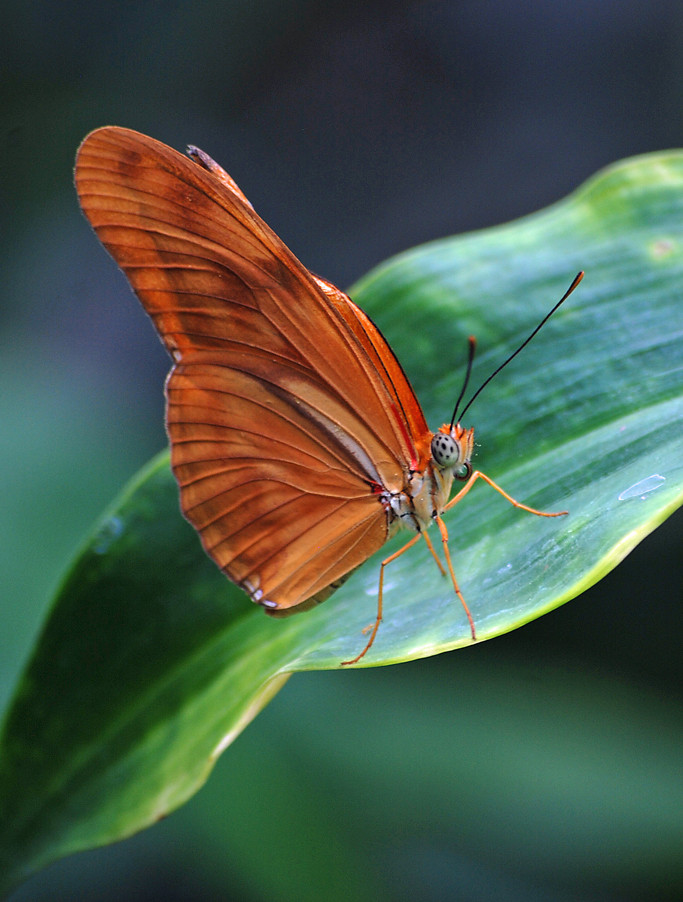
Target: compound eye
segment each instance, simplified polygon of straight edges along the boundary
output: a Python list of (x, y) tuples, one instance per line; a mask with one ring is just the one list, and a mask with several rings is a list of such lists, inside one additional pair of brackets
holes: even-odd
[(439, 467), (443, 469), (456, 466), (460, 460), (460, 445), (451, 435), (444, 433), (436, 433), (433, 437), (431, 443), (431, 453), (434, 460)]

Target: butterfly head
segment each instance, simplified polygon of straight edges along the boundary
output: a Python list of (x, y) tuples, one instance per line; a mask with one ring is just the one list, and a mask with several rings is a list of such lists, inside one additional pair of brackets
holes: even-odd
[(472, 473), (471, 460), (474, 443), (474, 428), (465, 429), (458, 423), (453, 425), (443, 424), (431, 439), (431, 453), (433, 461), (441, 471), (451, 471), (454, 477), (460, 480), (467, 480)]

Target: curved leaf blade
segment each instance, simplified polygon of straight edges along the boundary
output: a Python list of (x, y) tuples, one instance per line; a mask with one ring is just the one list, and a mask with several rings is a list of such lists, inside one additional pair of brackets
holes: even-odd
[[(482, 640), (506, 632), (570, 599), (608, 572), (642, 538), (680, 504), (683, 481), (683, 329), (679, 288), (683, 274), (683, 154), (671, 152), (619, 163), (547, 211), (506, 226), (417, 248), (379, 267), (358, 285), (354, 297), (377, 321), (401, 359), (434, 426), (448, 418), (461, 374), (454, 361), (465, 356), (466, 335), (477, 334), (481, 351), (474, 374), (475, 386), (524, 338), (581, 267), (588, 271), (583, 284), (523, 355), (492, 383), (470, 412), (480, 446), (477, 464), (523, 502), (548, 510), (570, 508), (567, 518), (547, 520), (516, 510), (483, 484), (446, 515), (456, 571)], [(314, 611), (282, 621), (269, 620), (217, 572), (179, 512), (175, 485), (162, 455), (132, 484), (87, 544), (64, 583), (4, 725), (0, 762), (0, 868), (9, 884), (68, 852), (123, 838), (177, 807), (203, 784), (217, 756), (294, 670), (335, 668), (363, 647), (360, 629), (374, 618), (379, 559), (399, 545), (399, 539), (357, 572), (329, 601)], [(391, 663), (448, 650), (471, 642), (464, 614), (421, 543), (388, 569), (384, 624), (364, 666)]]

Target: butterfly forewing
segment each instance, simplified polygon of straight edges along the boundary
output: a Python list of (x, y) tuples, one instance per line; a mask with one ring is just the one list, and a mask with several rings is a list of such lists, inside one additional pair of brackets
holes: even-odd
[(422, 466), (429, 455), (428, 444), (431, 436), (421, 407), (398, 359), (392, 352), (388, 343), (371, 319), (346, 295), (333, 285), (317, 277), (317, 281), (337, 308), (363, 348), (376, 371), (382, 374), (391, 394), (393, 409), (400, 412), (398, 416), (399, 422), (407, 424), (409, 432), (406, 441), (415, 462), (419, 461)]
[(427, 454), (429, 436), (420, 407), (397, 360), (372, 322), (338, 290), (311, 275), (255, 213), (234, 183), (216, 164), (214, 172), (150, 138), (124, 129), (105, 127), (86, 137), (77, 157), (76, 183), (83, 209), (104, 244), (127, 275), (175, 362), (167, 383), (168, 423), (174, 471), (180, 485), (182, 510), (201, 535), (206, 550), (231, 579), (243, 586), (254, 599), (283, 608), (294, 607), (337, 581), (382, 546), (388, 535), (387, 515), (378, 495), (383, 491), (401, 491), (406, 469)]

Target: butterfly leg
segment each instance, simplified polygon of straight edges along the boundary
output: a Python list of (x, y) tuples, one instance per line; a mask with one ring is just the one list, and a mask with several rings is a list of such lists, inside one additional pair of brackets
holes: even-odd
[[(519, 509), (532, 513), (539, 516), (550, 517), (565, 515), (569, 511), (549, 512), (543, 512), (523, 504), (512, 497), (488, 476), (479, 470), (473, 472), (463, 487), (446, 505), (444, 510), (448, 510), (456, 505), (470, 490), (477, 479), (481, 479), (493, 488), (514, 506)], [(476, 641), (476, 635), (474, 622), (468, 607), (460, 590), (455, 576), (448, 546), (448, 534), (446, 526), (441, 517), (436, 517), (436, 522), (441, 534), (447, 565), (455, 591), (466, 613), (471, 629), (472, 639)], [(425, 533), (425, 538), (430, 546), (431, 543)]]
[[(456, 594), (466, 614), (471, 630), (472, 640), (476, 641), (476, 634), (475, 625), (469, 608), (462, 594), (457, 581), (452, 564), (448, 543), (448, 533), (447, 528), (441, 517), (437, 516), (435, 520), (441, 535), (445, 556), (450, 577)], [(428, 535), (425, 531), (423, 535), (432, 554), (436, 559), (436, 553)]]
[(384, 569), (387, 565), (395, 560), (420, 540), (421, 533), (417, 533), (414, 537), (398, 550), (382, 561), (380, 568), (377, 615), (375, 622), (364, 629), (364, 633), (371, 630), (370, 637), (367, 643), (360, 653), (353, 659), (347, 661), (341, 662), (342, 666), (347, 666), (355, 664), (364, 657), (371, 647), (375, 640), (382, 618)]
[(489, 477), (481, 471), (475, 470), (471, 475), (461, 490), (445, 505), (444, 510), (448, 510), (455, 506), (470, 490), (477, 479), (482, 479), (513, 505), (517, 508), (539, 516), (548, 517), (554, 517), (568, 514), (568, 511), (548, 512), (539, 511), (518, 501), (511, 496), (501, 487)]

